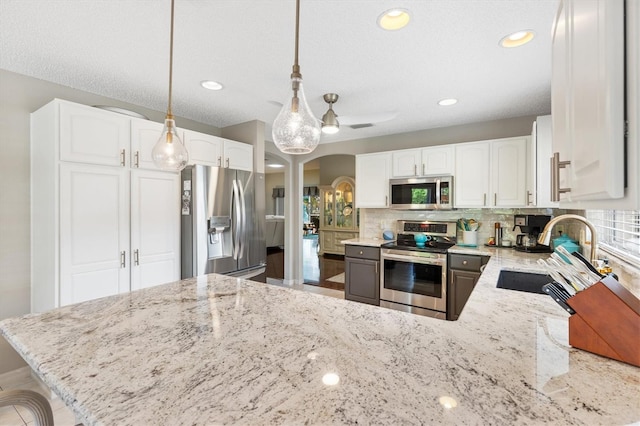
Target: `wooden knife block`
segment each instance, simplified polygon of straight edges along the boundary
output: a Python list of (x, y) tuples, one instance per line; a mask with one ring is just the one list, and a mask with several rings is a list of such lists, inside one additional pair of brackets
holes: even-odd
[(616, 279), (608, 276), (592, 286), (567, 300), (567, 304), (577, 312), (569, 318), (569, 344), (574, 347), (640, 367), (640, 300), (620, 284)]

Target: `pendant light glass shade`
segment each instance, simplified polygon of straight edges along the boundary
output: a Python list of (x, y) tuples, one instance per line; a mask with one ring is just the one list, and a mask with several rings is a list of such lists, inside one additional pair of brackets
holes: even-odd
[(177, 133), (171, 108), (172, 98), (172, 74), (173, 52), (174, 14), (175, 0), (171, 0), (170, 48), (169, 63), (169, 87), (167, 112), (162, 133), (152, 150), (152, 158), (155, 165), (162, 170), (173, 171), (180, 171), (185, 168), (188, 162), (188, 153)]
[(188, 153), (176, 131), (175, 122), (172, 118), (166, 118), (161, 136), (153, 148), (152, 153), (152, 158), (156, 166), (163, 170), (172, 171), (180, 171), (185, 168), (188, 162)]
[(296, 20), (294, 65), (291, 76), (291, 88), (292, 92), (283, 103), (283, 107), (274, 121), (272, 128), (272, 135), (275, 145), (281, 152), (291, 154), (304, 154), (312, 152), (318, 145), (321, 134), (321, 123), (312, 113), (306, 101), (303, 89), (302, 78), (298, 61), (298, 50), (299, 30), (300, 0), (296, 0)]
[(291, 154), (304, 154), (312, 152), (317, 146), (319, 142), (321, 134), (321, 124), (312, 113), (307, 103), (303, 89), (302, 79), (294, 76), (291, 81), (292, 85), (293, 94), (286, 99), (281, 110), (273, 123), (272, 134), (275, 145), (281, 152)]

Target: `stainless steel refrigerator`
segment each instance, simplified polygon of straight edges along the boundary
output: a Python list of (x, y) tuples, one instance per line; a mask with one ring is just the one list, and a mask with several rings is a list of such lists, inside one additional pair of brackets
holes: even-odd
[(185, 168), (182, 172), (182, 279), (209, 273), (218, 273), (239, 277), (264, 281), (266, 258), (266, 247), (264, 233), (265, 220), (264, 175), (251, 172), (215, 167), (196, 165)]

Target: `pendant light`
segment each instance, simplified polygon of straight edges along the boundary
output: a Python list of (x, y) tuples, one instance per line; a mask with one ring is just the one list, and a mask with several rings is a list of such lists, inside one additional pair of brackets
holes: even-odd
[(329, 108), (327, 112), (323, 115), (322, 120), (322, 133), (329, 134), (336, 134), (339, 130), (339, 122), (335, 113), (332, 108), (333, 104), (338, 100), (339, 96), (334, 93), (329, 93), (324, 95), (323, 94), (323, 99), (329, 104)]
[(299, 18), (300, 0), (296, 0), (295, 56), (291, 80), (292, 96), (288, 96), (283, 103), (283, 107), (274, 121), (272, 129), (272, 135), (275, 145), (281, 152), (291, 154), (304, 154), (312, 152), (319, 143), (321, 132), (320, 121), (315, 118), (308, 105), (303, 91), (302, 78), (298, 61)]
[(175, 0), (171, 0), (171, 19), (169, 67), (169, 85), (168, 106), (163, 130), (159, 139), (153, 148), (152, 153), (153, 162), (159, 169), (170, 171), (181, 171), (187, 165), (188, 159), (188, 153), (176, 131), (175, 123), (171, 108), (172, 98), (172, 74), (173, 52), (174, 6)]

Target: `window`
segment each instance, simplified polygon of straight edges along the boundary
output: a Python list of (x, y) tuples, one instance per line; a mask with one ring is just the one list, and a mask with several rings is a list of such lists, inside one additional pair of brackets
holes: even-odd
[(617, 256), (630, 263), (636, 264), (640, 263), (640, 211), (600, 210), (586, 210), (586, 218), (596, 227), (599, 248), (609, 252)]

